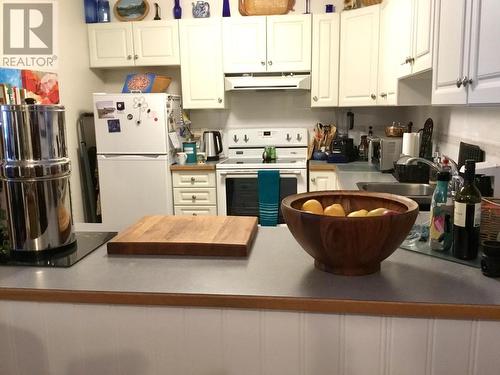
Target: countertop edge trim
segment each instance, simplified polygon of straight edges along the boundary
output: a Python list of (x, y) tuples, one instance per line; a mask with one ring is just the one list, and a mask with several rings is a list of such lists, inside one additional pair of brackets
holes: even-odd
[(0, 300), (63, 303), (103, 304), (118, 305), (144, 305), (161, 306), (250, 309), (291, 311), (321, 313), (342, 313), (349, 314), (428, 318), (461, 319), (500, 320), (500, 305), (437, 304), (416, 302), (402, 302), (324, 299), (271, 296), (250, 296), (203, 294), (184, 294), (128, 292), (94, 291), (81, 291), (46, 289), (12, 288), (0, 288)]

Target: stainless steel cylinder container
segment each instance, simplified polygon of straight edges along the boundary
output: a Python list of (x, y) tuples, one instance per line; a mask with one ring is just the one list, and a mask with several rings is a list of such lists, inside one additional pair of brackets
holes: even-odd
[(74, 241), (70, 186), (70, 178), (71, 166), (67, 150), (65, 128), (64, 107), (43, 105), (5, 105), (0, 107), (0, 176), (6, 196), (10, 248), (17, 251), (40, 251), (57, 248), (70, 244)]

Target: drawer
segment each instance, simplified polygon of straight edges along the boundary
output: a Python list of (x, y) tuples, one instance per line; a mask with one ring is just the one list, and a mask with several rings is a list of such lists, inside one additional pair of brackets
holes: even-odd
[(198, 187), (202, 187), (215, 188), (216, 182), (215, 172), (211, 171), (190, 171), (184, 172), (178, 171), (180, 172), (172, 172), (173, 184), (173, 188)]
[(216, 206), (175, 206), (174, 208), (174, 212), (176, 216), (205, 216), (209, 215), (216, 216), (217, 214), (217, 210)]
[(174, 188), (174, 205), (216, 205), (216, 188)]

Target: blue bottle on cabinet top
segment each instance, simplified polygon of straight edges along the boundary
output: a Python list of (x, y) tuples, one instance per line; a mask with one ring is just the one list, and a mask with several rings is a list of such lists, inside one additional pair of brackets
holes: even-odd
[(97, 19), (99, 23), (111, 22), (110, 21), (110, 8), (109, 1), (107, 0), (98, 0), (97, 5)]
[(97, 21), (97, 0), (84, 0), (85, 18), (85, 22), (88, 23), (96, 23)]
[(230, 5), (229, 0), (224, 0), (223, 3), (223, 9), (222, 16), (225, 17), (229, 17), (231, 16), (230, 11)]
[(173, 15), (175, 19), (180, 19), (182, 16), (182, 9), (180, 6), (180, 0), (175, 0), (175, 4), (173, 10)]

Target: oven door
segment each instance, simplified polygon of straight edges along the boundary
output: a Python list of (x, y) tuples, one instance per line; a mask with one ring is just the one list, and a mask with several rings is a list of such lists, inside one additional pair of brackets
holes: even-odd
[[(240, 216), (259, 216), (258, 181), (257, 170), (234, 170), (236, 171), (227, 170), (219, 171), (217, 173), (217, 189), (218, 211), (219, 215)], [(307, 192), (307, 173), (305, 169), (301, 170), (290, 170), (280, 170), (280, 200), (290, 195)], [(280, 206), (278, 224), (284, 224)]]

